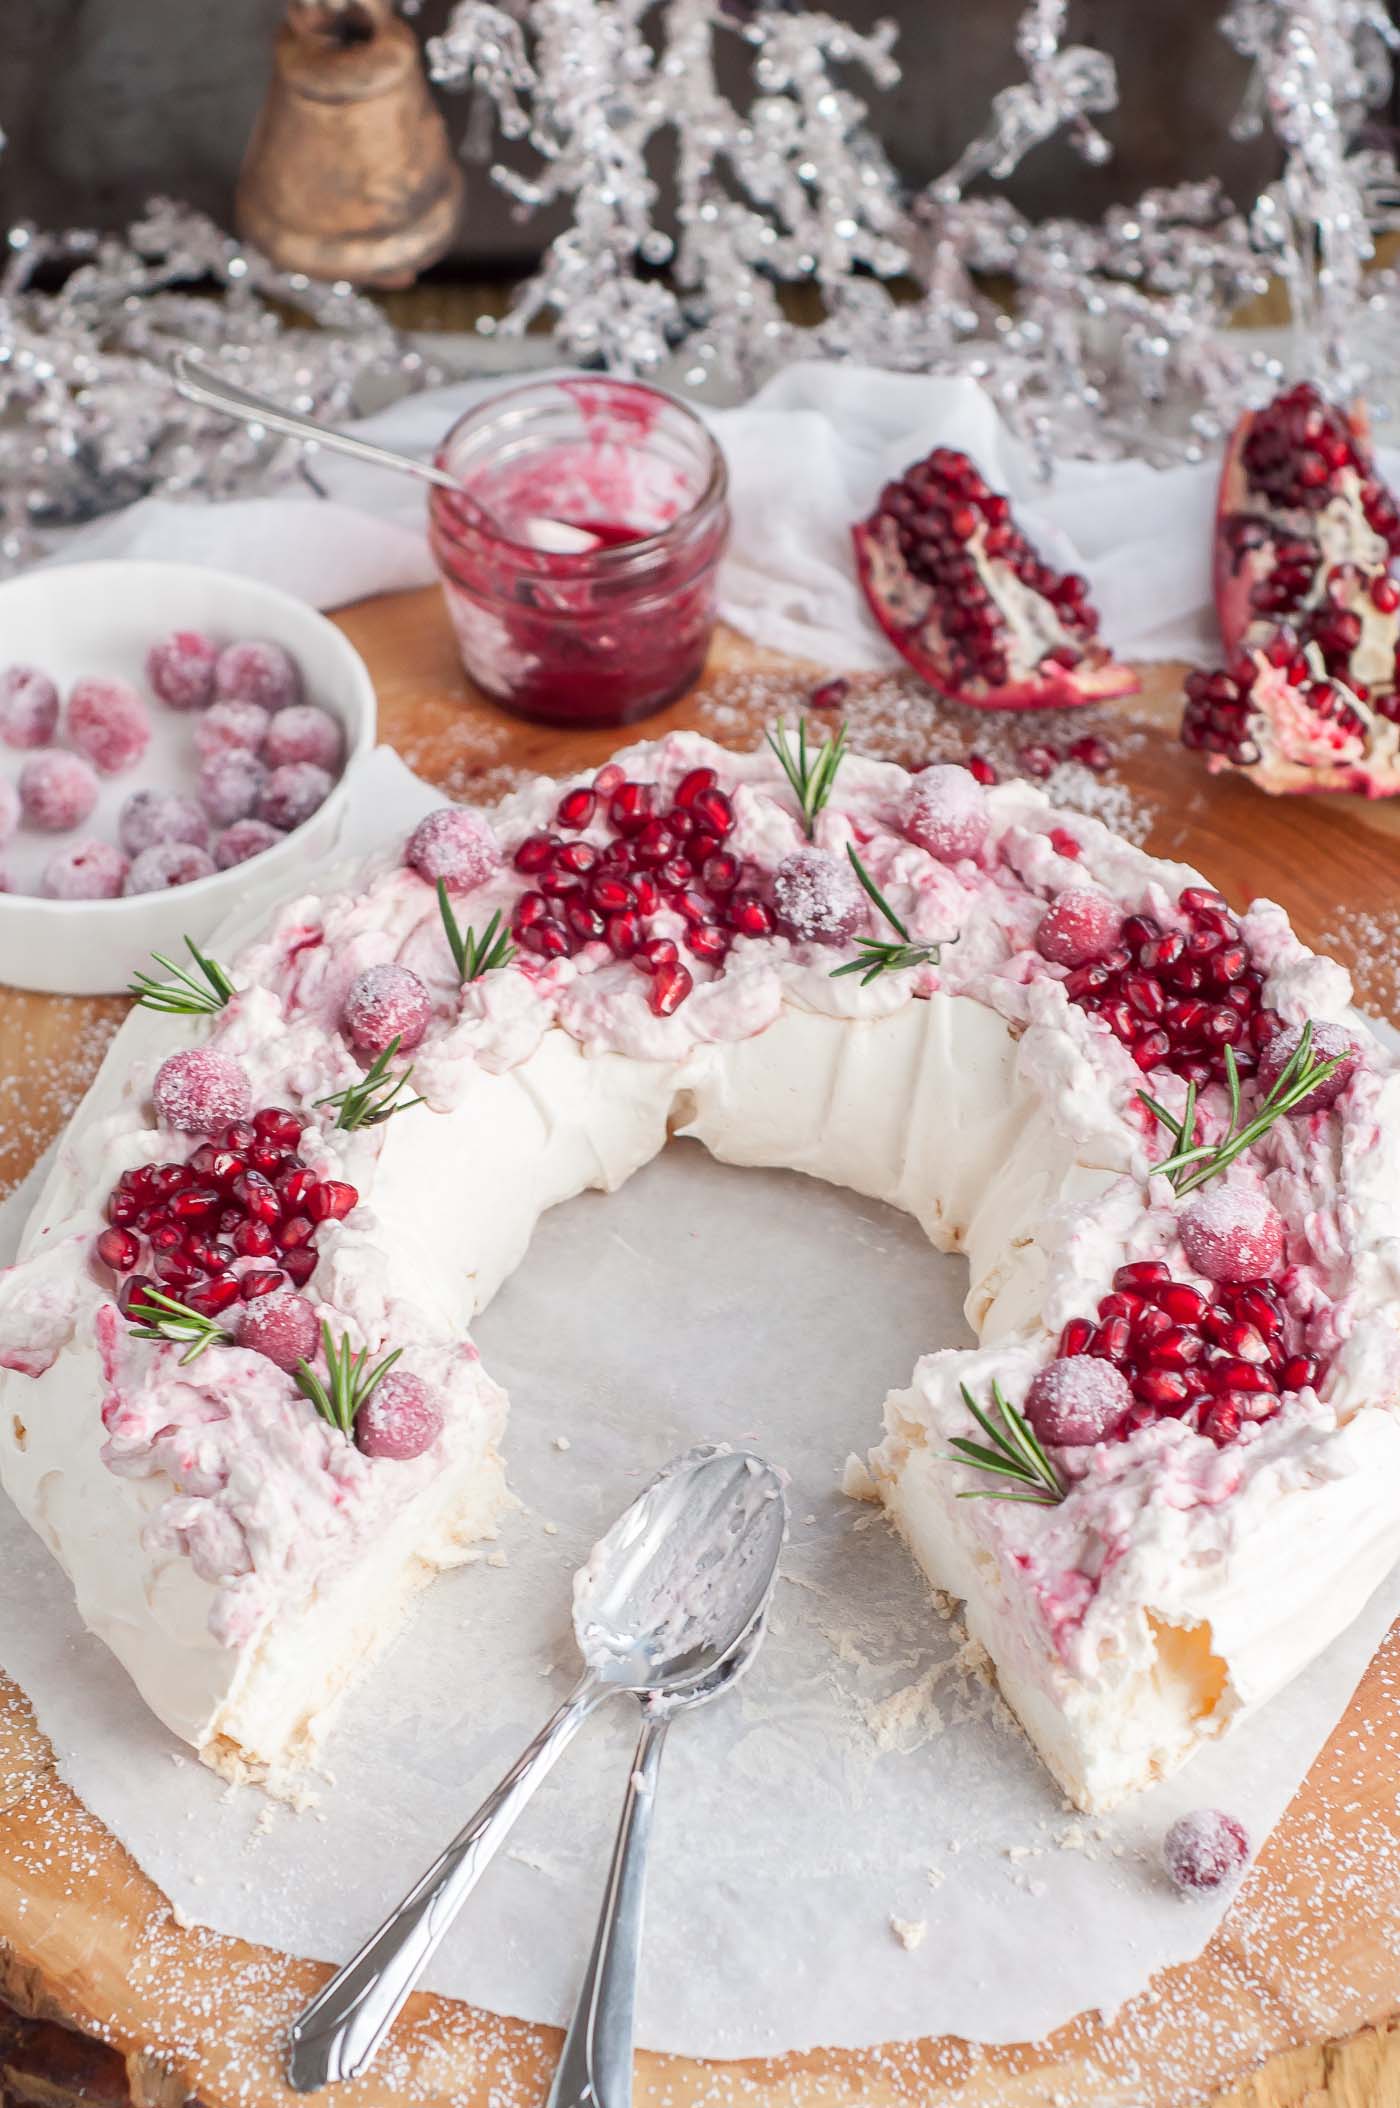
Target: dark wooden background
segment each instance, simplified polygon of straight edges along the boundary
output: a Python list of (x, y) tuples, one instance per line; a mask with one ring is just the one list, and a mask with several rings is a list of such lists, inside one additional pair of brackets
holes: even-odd
[[(228, 224), (237, 166), (265, 85), (270, 45), (284, 0), (0, 0), (0, 123), (10, 142), (0, 161), (0, 220), (22, 215), (53, 224), (117, 225), (157, 191), (198, 204)], [(1231, 142), (1227, 126), (1242, 92), (1246, 69), (1217, 30), (1224, 0), (1071, 0), (1070, 31), (1111, 51), (1120, 69), (1121, 104), (1106, 124), (1117, 154), (1105, 169), (1089, 169), (1063, 142), (1052, 141), (1029, 156), (1008, 190), (1020, 205), (1037, 213), (1093, 214), (1147, 185), (1218, 172), (1238, 198), (1251, 196), (1275, 165), (1271, 144)], [(1020, 76), (1011, 38), (1022, 0), (829, 0), (833, 12), (864, 28), (886, 15), (899, 22), (904, 79), (896, 91), (873, 102), (872, 118), (900, 170), (914, 184), (940, 174), (967, 142), (994, 92)], [(480, 165), (469, 165), (467, 206), (450, 270), (523, 262), (562, 218), (520, 226)], [(425, 0), (410, 20), (424, 38), (441, 28), (451, 0)], [(466, 97), (443, 97), (455, 138), (463, 131)]]

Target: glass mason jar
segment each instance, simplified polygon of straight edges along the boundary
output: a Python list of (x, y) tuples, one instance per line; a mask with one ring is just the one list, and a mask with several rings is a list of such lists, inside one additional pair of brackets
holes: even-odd
[(520, 716), (552, 723), (603, 726), (628, 724), (664, 707), (699, 679), (715, 620), (717, 566), (728, 537), (727, 474), (723, 455), (697, 414), (655, 388), (629, 381), (572, 377), (527, 384), (496, 396), (463, 417), (447, 435), (436, 458), (464, 487), (461, 494), (435, 487), (430, 498), (430, 539), (467, 674), (485, 694)]

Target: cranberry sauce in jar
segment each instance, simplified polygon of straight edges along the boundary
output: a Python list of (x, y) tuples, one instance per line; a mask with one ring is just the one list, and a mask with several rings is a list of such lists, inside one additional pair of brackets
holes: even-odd
[(462, 494), (435, 487), (430, 502), (430, 538), (467, 674), (485, 693), (518, 715), (547, 722), (605, 726), (628, 724), (663, 707), (699, 679), (714, 624), (717, 566), (728, 536), (727, 475), (722, 454), (697, 415), (664, 393), (636, 382), (576, 377), (532, 383), (500, 394), (465, 416), (446, 437), (436, 460), (463, 484)]

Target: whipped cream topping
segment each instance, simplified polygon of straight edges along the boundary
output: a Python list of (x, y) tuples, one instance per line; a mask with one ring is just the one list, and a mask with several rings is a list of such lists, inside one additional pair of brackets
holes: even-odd
[[(1020, 1400), (1068, 1319), (1090, 1314), (1125, 1258), (1164, 1258), (1187, 1281), (1175, 1193), (1153, 1170), (1167, 1143), (1137, 1097), (1143, 1073), (1102, 1021), (1075, 1005), (1033, 939), (1050, 899), (1089, 883), (1170, 928), (1193, 869), (1156, 859), (1022, 782), (984, 792), (987, 832), (977, 855), (942, 863), (903, 832), (914, 780), (899, 766), (848, 756), (813, 834), (844, 865), (850, 844), (916, 944), (941, 946), (938, 962), (875, 977), (832, 976), (852, 946), (739, 936), (721, 969), (693, 961), (694, 991), (669, 1017), (652, 1013), (645, 976), (598, 943), (551, 962), (527, 955), (459, 989), (433, 890), (390, 850), (287, 906), (230, 961), (237, 995), (214, 1020), (136, 1019), (71, 1128), (0, 1299), (0, 1471), (75, 1578), (84, 1612), (124, 1658), (156, 1709), (195, 1744), (285, 1732), (293, 1710), (247, 1696), (259, 1663), (288, 1675), (278, 1624), (384, 1570), (447, 1553), (414, 1550), (414, 1528), (489, 1527), (503, 1402), (466, 1336), (471, 1317), (522, 1254), (540, 1210), (588, 1185), (615, 1186), (681, 1127), (736, 1162), (788, 1163), (907, 1205), (939, 1244), (968, 1250), (979, 1350), (929, 1354), (889, 1405), (874, 1475), (924, 1565), (985, 1599), (989, 1643), (1028, 1724), (1077, 1791), (1089, 1766), (1083, 1749), (1055, 1752), (1058, 1725), (1153, 1645), (1150, 1621), (1202, 1622), (1200, 1590), (1219, 1579), (1285, 1496), (1376, 1472), (1377, 1420), (1400, 1451), (1395, 1313), (1400, 1300), (1400, 1076), (1352, 1008), (1344, 970), (1304, 949), (1272, 903), (1255, 903), (1241, 927), (1283, 1020), (1337, 1019), (1364, 1048), (1364, 1067), (1333, 1111), (1276, 1124), (1237, 1176), (1261, 1179), (1287, 1226), (1292, 1299), (1328, 1367), (1321, 1396), (1306, 1390), (1222, 1451), (1184, 1422), (1162, 1421), (1120, 1441), (1061, 1453), (1069, 1494), (1057, 1508), (954, 1499), (980, 1482), (946, 1448), (969, 1425), (959, 1387)], [(124, 1169), (189, 1151), (152, 1124), (150, 1081), (173, 1047), (207, 1042), (244, 1065), (256, 1105), (286, 1105), (309, 1120), (301, 1152), (317, 1176), (348, 1180), (362, 1198), (345, 1222), (324, 1224), (310, 1296), (319, 1316), (376, 1356), (394, 1347), (447, 1404), (440, 1442), (413, 1463), (363, 1458), (267, 1359), (224, 1346), (181, 1368), (177, 1348), (133, 1339), (91, 1254), (106, 1194)], [(421, 976), (434, 1006), (412, 1073), (424, 1105), (352, 1134), (310, 1110), (364, 1073), (340, 1029), (346, 992), (364, 969), (395, 961)], [(714, 767), (736, 815), (726, 847), (765, 876), (807, 844), (790, 789), (770, 752), (736, 755), (679, 732), (615, 758), (666, 798), (692, 767)], [(493, 810), (503, 864), (454, 906), (478, 931), (526, 885), (509, 860), (520, 840), (549, 828), (562, 786), (540, 780)], [(132, 1584), (121, 1618), (103, 1620), (97, 1555), (122, 1535)], [(1273, 1672), (1231, 1663), (1231, 1704), (1261, 1696)], [(1225, 1126), (1224, 1093), (1211, 1086), (1200, 1101), (1207, 1134)], [(161, 1660), (180, 1648), (198, 1666), (181, 1689)], [(1158, 1076), (1155, 1094), (1179, 1110), (1179, 1080)], [(683, 939), (681, 919), (661, 913), (651, 933)]]

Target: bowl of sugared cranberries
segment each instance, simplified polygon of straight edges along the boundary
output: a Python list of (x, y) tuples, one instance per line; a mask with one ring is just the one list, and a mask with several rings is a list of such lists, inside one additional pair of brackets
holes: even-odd
[(122, 992), (156, 952), (184, 957), (184, 939), (203, 944), (233, 910), (266, 908), (305, 883), (308, 865), (334, 850), (348, 801), (347, 772), (374, 745), (375, 698), (366, 667), (347, 639), (324, 616), (276, 589), (247, 578), (190, 565), (134, 561), (62, 566), (25, 574), (0, 585), (0, 982), (50, 993)]

